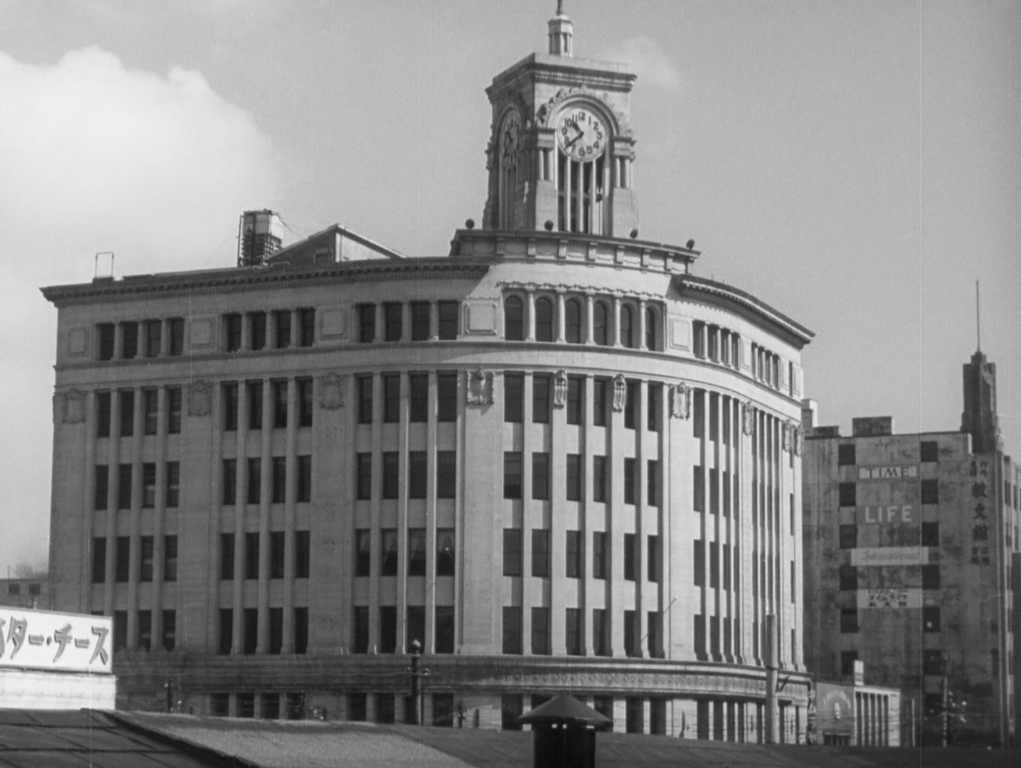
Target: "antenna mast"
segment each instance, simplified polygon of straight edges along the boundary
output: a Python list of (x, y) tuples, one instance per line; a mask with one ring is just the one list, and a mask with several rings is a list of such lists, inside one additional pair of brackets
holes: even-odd
[(977, 341), (977, 350), (981, 352), (981, 327), (980, 304), (980, 294), (979, 281), (976, 279), (976, 319)]

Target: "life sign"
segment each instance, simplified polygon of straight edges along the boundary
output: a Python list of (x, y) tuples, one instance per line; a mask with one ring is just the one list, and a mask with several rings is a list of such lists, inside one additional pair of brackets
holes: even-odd
[(887, 505), (865, 506), (857, 508), (857, 523), (862, 524), (881, 524), (890, 525), (913, 524), (918, 522), (914, 505)]

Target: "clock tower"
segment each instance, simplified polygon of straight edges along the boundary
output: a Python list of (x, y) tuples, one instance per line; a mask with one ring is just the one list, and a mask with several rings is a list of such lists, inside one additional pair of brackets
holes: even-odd
[(626, 65), (575, 58), (573, 54), (573, 25), (563, 11), (561, 0), (555, 16), (548, 22), (549, 50), (547, 54), (534, 53), (496, 76), (487, 91), (492, 107), (492, 134), (486, 151), (489, 174), (488, 197), (483, 217), (484, 228), (509, 231), (550, 230), (571, 233), (626, 237), (638, 226), (637, 206), (631, 183), (635, 144), (629, 122), (630, 94), (635, 78)]

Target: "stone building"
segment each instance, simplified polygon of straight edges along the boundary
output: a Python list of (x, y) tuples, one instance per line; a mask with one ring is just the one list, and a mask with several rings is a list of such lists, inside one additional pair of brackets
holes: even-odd
[(964, 368), (964, 409), (960, 431), (896, 435), (890, 418), (854, 419), (852, 437), (841, 436), (837, 427), (812, 427), (812, 407), (805, 408), (807, 436), (804, 463), (805, 660), (810, 670), (830, 679), (851, 676), (855, 660), (864, 661), (870, 683), (900, 688), (915, 701), (913, 730), (925, 741), (964, 740), (1004, 743), (1014, 735), (1017, 710), (1014, 662), (1017, 655), (1017, 571), (1021, 467), (1003, 452), (996, 414), (995, 366), (979, 351)]
[(551, 21), (549, 54), (532, 54), (496, 77), (489, 89), (494, 124), (487, 151), (489, 186), (481, 227), (457, 230), (448, 256), (410, 259), (335, 225), (287, 248), (275, 241), (271, 211), (246, 213), (246, 239), (238, 267), (110, 279), (44, 289), (59, 311), (50, 574), (57, 606), (113, 616), (123, 706), (142, 705), (169, 678), (196, 712), (278, 718), (314, 708), (325, 716), (390, 722), (406, 718), (410, 644), (421, 642), (426, 722), (504, 726), (552, 693), (572, 691), (614, 719), (617, 730), (754, 741), (764, 730), (766, 615), (777, 616), (782, 728), (791, 736), (804, 729), (808, 687), (801, 655), (801, 351), (813, 334), (748, 293), (692, 274), (698, 251), (639, 239), (631, 170), (636, 147), (628, 116), (633, 77), (625, 66), (574, 58), (571, 22), (560, 13)]

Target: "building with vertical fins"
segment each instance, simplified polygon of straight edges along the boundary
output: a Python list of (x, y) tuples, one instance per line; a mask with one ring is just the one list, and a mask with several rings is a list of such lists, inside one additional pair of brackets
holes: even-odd
[(811, 670), (829, 679), (851, 678), (855, 661), (864, 661), (866, 683), (901, 688), (905, 695), (904, 722), (888, 724), (925, 742), (962, 741), (1006, 744), (1015, 737), (1018, 706), (1014, 660), (1019, 657), (1018, 523), (1021, 518), (1021, 467), (1003, 452), (996, 411), (996, 370), (980, 350), (963, 367), (963, 413), (960, 431), (896, 435), (890, 418), (854, 419), (852, 437), (841, 437), (838, 427), (815, 427), (812, 405), (805, 409), (806, 447), (804, 462), (805, 660)]
[(638, 155), (629, 115), (634, 77), (624, 65), (574, 58), (572, 22), (561, 11), (549, 22), (549, 53), (530, 55), (495, 77), (488, 90), (493, 120), (486, 153), (489, 180), (481, 226), (457, 230), (445, 256), (409, 258), (336, 225), (286, 247), (273, 241), (273, 212), (245, 213), (238, 266), (48, 287), (43, 293), (58, 309), (50, 581), (57, 609), (102, 613), (113, 618), (121, 706), (144, 707), (171, 682), (194, 712), (276, 718), (316, 709), (327, 717), (388, 722), (410, 719), (409, 651), (422, 644), (424, 721), (501, 728), (554, 693), (571, 692), (613, 718), (617, 730), (723, 740), (761, 740), (766, 727), (766, 616), (775, 616), (779, 727), (788, 741), (805, 729), (809, 683), (802, 657), (801, 496), (801, 352), (812, 332), (746, 292), (694, 274), (697, 250), (640, 239), (632, 169)]

